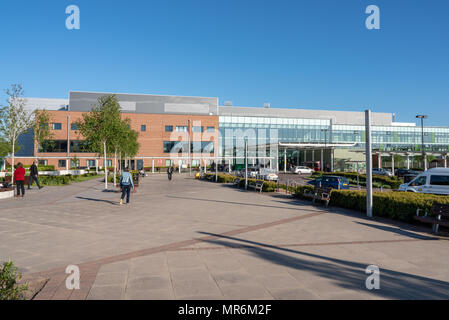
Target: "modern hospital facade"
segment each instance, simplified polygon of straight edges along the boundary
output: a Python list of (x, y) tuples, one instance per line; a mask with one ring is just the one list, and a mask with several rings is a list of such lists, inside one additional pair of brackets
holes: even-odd
[[(218, 98), (88, 92), (70, 92), (68, 99), (25, 98), (27, 110), (44, 109), (50, 112), (53, 142), (50, 146), (36, 146), (31, 132), (19, 138), (20, 151), (16, 153), (16, 160), (28, 165), (37, 158), (41, 164), (54, 165), (56, 170), (65, 170), (74, 166), (73, 159), (79, 159), (79, 167), (112, 166), (113, 158), (108, 158), (106, 164), (100, 155), (83, 148), (83, 140), (77, 130), (76, 123), (85, 112), (89, 112), (100, 96), (115, 94), (120, 104), (123, 117), (131, 119), (131, 128), (139, 133), (140, 152), (131, 160), (131, 166), (135, 169), (164, 167), (168, 165), (183, 166), (202, 166), (213, 163), (227, 164), (236, 169), (244, 163), (246, 144), (249, 165), (258, 165), (282, 171), (293, 165), (301, 165), (306, 162), (318, 162), (321, 168), (328, 171), (351, 170), (365, 159), (365, 114), (362, 107), (360, 112), (283, 108), (231, 106), (229, 102), (219, 106)], [(402, 156), (407, 167), (411, 166), (413, 157), (422, 153), (422, 135), (426, 154), (434, 156), (445, 164), (449, 147), (449, 127), (425, 127), (423, 135), (421, 126), (414, 123), (395, 122), (393, 113), (373, 113), (372, 114), (372, 138), (374, 165), (380, 167), (383, 159), (391, 159), (394, 154)]]

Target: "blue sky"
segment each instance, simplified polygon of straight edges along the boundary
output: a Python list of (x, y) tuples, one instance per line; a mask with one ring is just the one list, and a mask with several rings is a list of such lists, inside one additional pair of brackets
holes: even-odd
[[(141, 0), (114, 1), (94, 0), (47, 0), (31, 1), (2, 1), (0, 8), (0, 88), (5, 89), (12, 83), (22, 82), (26, 96), (67, 98), (69, 90), (183, 95), (219, 97), (221, 104), (228, 100), (239, 106), (262, 106), (265, 101), (275, 107), (309, 108), (339, 110), (362, 110), (369, 108), (377, 112), (395, 112), (399, 121), (414, 122), (417, 113), (429, 114), (428, 125), (449, 126), (449, 1), (445, 0), (340, 0), (295, 0), (287, 1), (221, 0)], [(381, 30), (365, 29), (365, 8), (372, 3), (380, 7), (381, 13)], [(65, 8), (72, 4), (78, 5), (81, 12), (81, 29), (69, 31), (65, 26)], [(3, 103), (5, 97), (2, 90), (0, 97)]]

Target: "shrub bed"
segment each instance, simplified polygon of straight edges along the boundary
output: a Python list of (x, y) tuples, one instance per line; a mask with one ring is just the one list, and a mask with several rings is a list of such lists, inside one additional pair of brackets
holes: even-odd
[[(55, 166), (53, 165), (39, 165), (38, 167), (38, 171), (55, 171)], [(32, 166), (30, 165), (25, 165), (23, 166), (27, 171)], [(9, 173), (11, 170), (11, 166), (7, 166), (6, 169)], [(17, 163), (15, 166), (16, 167)]]
[[(386, 217), (407, 222), (414, 222), (413, 218), (416, 214), (417, 209), (424, 209), (430, 214), (433, 203), (440, 203), (449, 204), (449, 197), (427, 194), (423, 194), (400, 192), (393, 192), (383, 193), (377, 192), (373, 194), (373, 215), (377, 216)], [(331, 193), (331, 198), (330, 205), (364, 212), (366, 211), (366, 191), (334, 190)]]
[(62, 176), (39, 176), (39, 181), (40, 185), (45, 186), (58, 186), (67, 185), (74, 182), (80, 182), (92, 179), (98, 177), (102, 176), (95, 173), (86, 173), (86, 174), (75, 176), (70, 175)]

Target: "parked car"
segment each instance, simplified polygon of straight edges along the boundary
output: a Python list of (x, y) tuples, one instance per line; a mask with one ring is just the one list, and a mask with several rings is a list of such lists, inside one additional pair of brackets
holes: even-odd
[(259, 174), (257, 178), (269, 181), (278, 181), (279, 178), (275, 170), (269, 169), (261, 169)]
[(346, 178), (337, 176), (323, 176), (308, 182), (308, 184), (310, 184), (314, 186), (329, 187), (334, 189), (338, 189), (345, 190), (349, 189), (349, 182)]
[(395, 172), (395, 174), (397, 177), (401, 177), (413, 175), (415, 176), (419, 175), (420, 172), (408, 169), (397, 169)]
[(292, 169), (293, 173), (298, 174), (311, 174), (315, 171), (314, 170), (308, 167), (304, 166), (297, 166)]
[(373, 168), (372, 173), (375, 175), (379, 175), (388, 176), (390, 177), (394, 175), (389, 171), (383, 168)]
[(399, 188), (399, 191), (413, 192), (418, 193), (424, 193), (444, 195), (449, 195), (449, 168), (433, 168), (423, 172), (410, 182), (402, 184)]
[(320, 161), (309, 161), (307, 162), (303, 162), (302, 165), (314, 170), (315, 171), (320, 171), (321, 169), (321, 165)]

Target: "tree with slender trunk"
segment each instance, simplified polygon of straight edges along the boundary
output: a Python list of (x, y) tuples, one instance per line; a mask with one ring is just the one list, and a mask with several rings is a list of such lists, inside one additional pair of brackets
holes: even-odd
[(53, 140), (54, 135), (50, 128), (50, 124), (52, 120), (51, 116), (50, 116), (49, 112), (44, 109), (42, 110), (34, 110), (34, 116), (33, 131), (34, 135), (35, 143), (37, 147), (36, 154), (36, 161), (38, 158), (39, 149), (44, 143), (48, 146), (53, 145)]
[(108, 146), (111, 146), (111, 142), (116, 134), (116, 128), (121, 121), (120, 105), (115, 95), (106, 95), (98, 98), (97, 102), (89, 113), (83, 113), (82, 118), (77, 123), (80, 132), (91, 149), (103, 155), (104, 161), (105, 190), (108, 188), (107, 160)]
[(26, 101), (23, 97), (23, 89), (21, 84), (14, 84), (10, 86), (12, 87), (5, 90), (6, 94), (8, 97), (6, 105), (0, 105), (0, 136), (3, 136), (10, 148), (11, 152), (11, 173), (12, 175), (11, 182), (14, 183), (14, 169), (15, 153), (17, 150), (17, 141), (19, 136), (29, 131), (33, 126), (33, 113), (28, 111), (25, 109)]
[(132, 130), (130, 124), (131, 122), (129, 118), (126, 118), (121, 121), (116, 123), (114, 129), (113, 127), (114, 134), (110, 141), (110, 145), (109, 149), (113, 150), (114, 162), (114, 185), (116, 185), (117, 165), (118, 156), (122, 154), (124, 152), (125, 154), (129, 153), (133, 154), (134, 150), (130, 150), (130, 146), (134, 146), (137, 142), (138, 133)]

